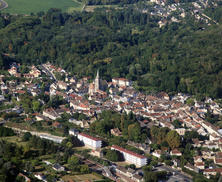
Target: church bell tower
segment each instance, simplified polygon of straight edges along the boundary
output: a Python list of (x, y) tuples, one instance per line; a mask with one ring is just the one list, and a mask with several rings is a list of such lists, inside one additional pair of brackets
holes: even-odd
[(98, 91), (100, 87), (99, 82), (99, 70), (97, 70), (97, 75), (95, 79), (95, 92), (97, 92)]

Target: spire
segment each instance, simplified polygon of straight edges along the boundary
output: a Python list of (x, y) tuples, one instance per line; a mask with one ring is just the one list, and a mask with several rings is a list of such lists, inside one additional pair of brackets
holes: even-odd
[(99, 70), (98, 68), (97, 73), (96, 79), (99, 79)]
[(99, 84), (99, 70), (97, 70), (97, 75), (95, 79), (95, 92), (97, 92), (98, 91), (100, 87)]

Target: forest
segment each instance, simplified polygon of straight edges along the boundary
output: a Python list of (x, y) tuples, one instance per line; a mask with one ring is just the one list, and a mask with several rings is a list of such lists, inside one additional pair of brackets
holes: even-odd
[[(37, 65), (42, 63), (49, 62), (62, 67), (78, 77), (87, 76), (94, 77), (97, 69), (99, 69), (102, 78), (110, 81), (112, 77), (124, 77), (134, 81), (134, 87), (140, 91), (148, 93), (155, 93), (161, 91), (165, 91), (170, 94), (181, 92), (204, 96), (210, 96), (214, 98), (222, 98), (222, 58), (221, 25), (216, 25), (208, 26), (202, 22), (195, 21), (191, 16), (187, 16), (184, 20), (179, 23), (170, 23), (161, 28), (158, 26), (159, 17), (152, 16), (146, 13), (142, 13), (140, 8), (129, 8), (125, 9), (108, 9), (110, 10), (99, 9), (93, 12), (76, 12), (72, 14), (63, 13), (57, 9), (51, 9), (46, 13), (41, 12), (30, 16), (15, 16), (7, 14), (0, 15), (0, 69), (8, 69), (11, 62), (15, 61), (24, 64), (33, 64)], [(208, 10), (209, 14), (213, 11)]]

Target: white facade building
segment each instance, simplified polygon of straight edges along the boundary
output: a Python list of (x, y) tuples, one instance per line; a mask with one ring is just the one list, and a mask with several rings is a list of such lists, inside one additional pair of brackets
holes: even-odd
[(113, 78), (112, 81), (113, 83), (119, 86), (131, 86), (132, 82), (124, 78)]
[(120, 147), (115, 145), (114, 144), (111, 148), (112, 150), (116, 150), (122, 153), (126, 162), (128, 162), (132, 164), (134, 164), (138, 167), (140, 167), (145, 166), (147, 162), (147, 158), (144, 156), (133, 152)]
[(95, 137), (93, 137), (89, 135), (83, 133), (79, 133), (78, 135), (78, 139), (83, 142), (85, 146), (95, 149), (98, 149), (102, 147), (102, 141), (99, 139)]
[(50, 140), (56, 143), (62, 143), (62, 141), (66, 138), (62, 137), (49, 135), (45, 134), (42, 134), (38, 137), (45, 139)]

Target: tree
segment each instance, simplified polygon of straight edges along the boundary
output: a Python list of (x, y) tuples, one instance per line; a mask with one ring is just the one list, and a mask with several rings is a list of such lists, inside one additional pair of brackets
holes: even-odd
[(13, 136), (15, 135), (14, 131), (10, 128), (5, 128), (7, 127), (0, 126), (0, 137)]
[(32, 136), (30, 132), (27, 132), (23, 135), (22, 140), (25, 141), (29, 141)]
[(105, 157), (109, 160), (115, 162), (119, 161), (123, 158), (121, 153), (120, 152), (115, 150), (110, 150), (110, 149), (106, 151)]
[(172, 124), (173, 124), (175, 128), (180, 128), (181, 126), (181, 122), (178, 120), (174, 120)]
[(178, 148), (181, 144), (180, 140), (181, 142), (181, 140), (179, 135), (176, 131), (172, 130), (169, 132), (168, 133), (166, 137), (166, 140), (171, 148), (171, 149)]
[(84, 174), (86, 174), (90, 172), (90, 170), (88, 166), (89, 165), (81, 165), (80, 168), (80, 172)]
[(40, 108), (41, 104), (39, 101), (33, 100), (32, 103), (32, 107), (35, 112), (39, 112), (41, 107)]
[(132, 124), (128, 126), (128, 135), (130, 140), (137, 142), (139, 142), (141, 138), (141, 129), (139, 123), (134, 123), (136, 124)]
[(80, 163), (80, 161), (78, 157), (73, 155), (73, 156), (68, 159), (68, 164), (71, 166), (79, 165)]
[(144, 181), (147, 182), (157, 182), (158, 181), (157, 176), (155, 172), (145, 171), (144, 176)]

